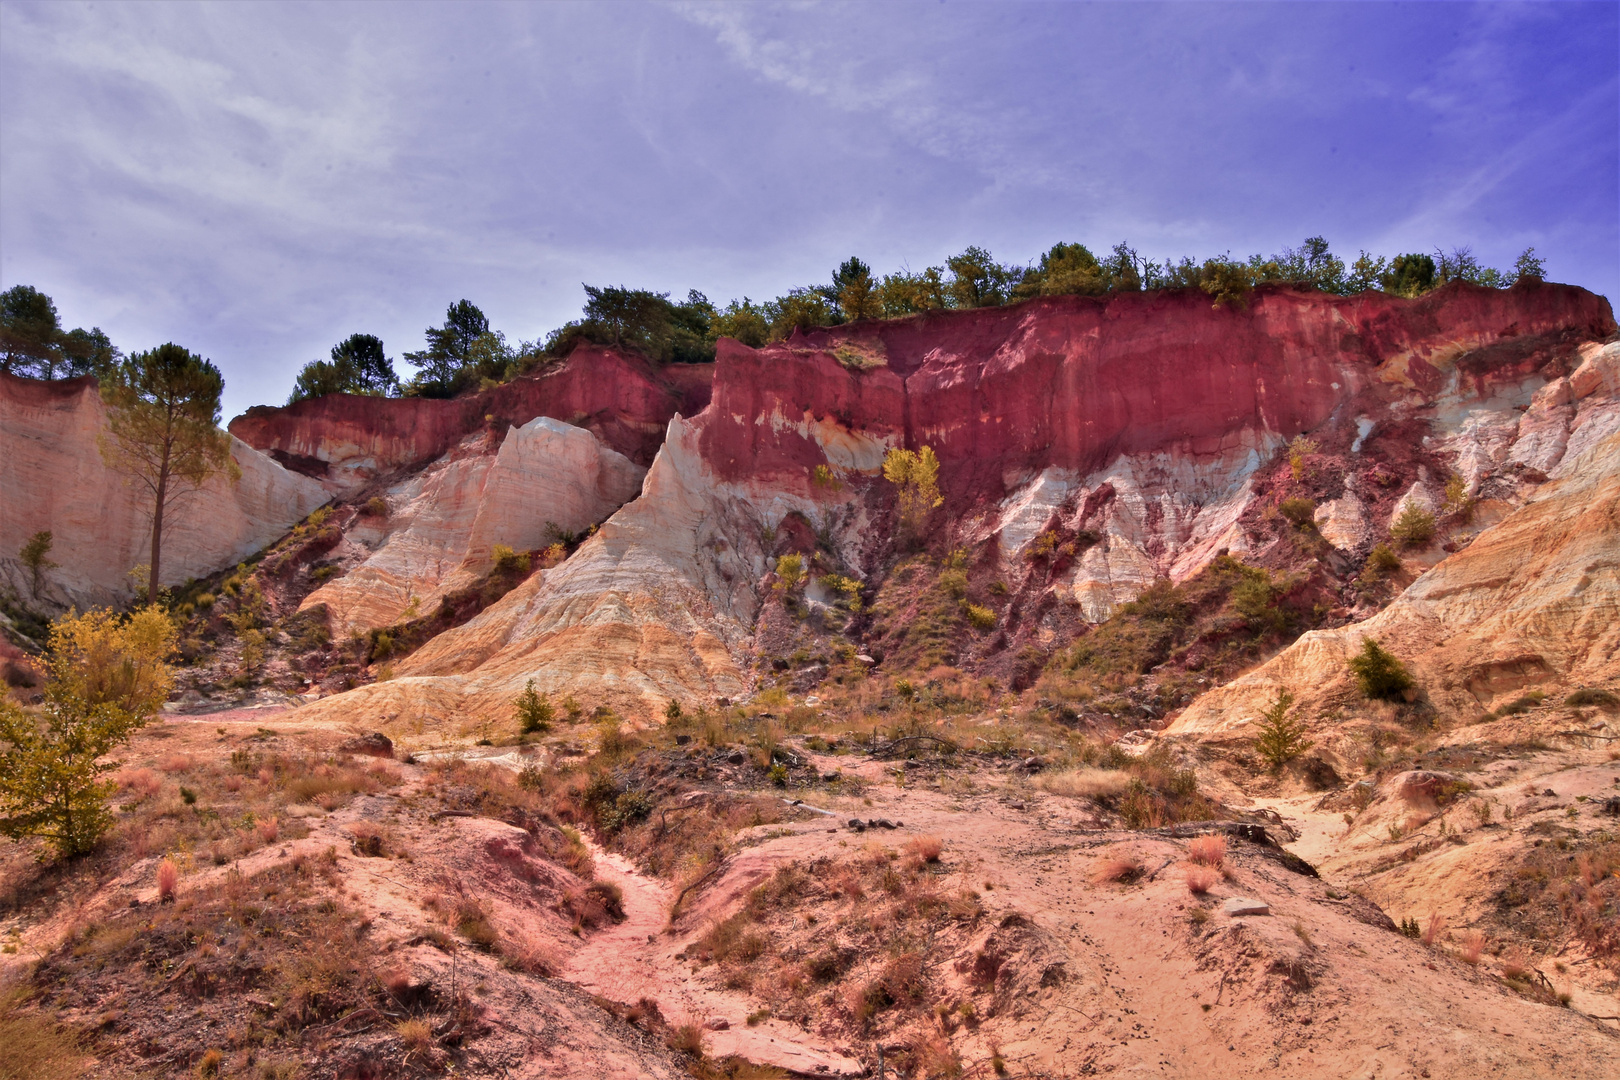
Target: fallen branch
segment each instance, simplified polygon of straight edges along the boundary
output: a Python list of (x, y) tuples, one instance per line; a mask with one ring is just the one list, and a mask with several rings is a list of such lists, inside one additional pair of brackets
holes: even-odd
[(915, 735), (893, 740), (884, 746), (869, 751), (869, 758), (875, 759), (889, 756), (896, 752), (897, 748), (905, 744), (926, 741), (938, 744), (946, 748), (948, 752), (955, 753), (958, 749), (957, 745), (949, 740), (929, 735)]
[(725, 860), (721, 858), (703, 875), (683, 888), (678, 895), (670, 910), (672, 919), (687, 895), (694, 889), (719, 872), (724, 865)]

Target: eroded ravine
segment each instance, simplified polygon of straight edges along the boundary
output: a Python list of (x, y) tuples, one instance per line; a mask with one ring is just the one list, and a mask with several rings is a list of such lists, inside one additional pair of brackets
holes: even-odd
[(673, 896), (668, 884), (640, 873), (628, 859), (606, 850), (587, 838), (599, 878), (620, 887), (625, 918), (620, 924), (591, 935), (566, 963), (559, 976), (586, 991), (620, 1002), (633, 1003), (645, 998), (656, 1002), (665, 1020), (672, 1025), (693, 1023), (704, 1026), (704, 1049), (712, 1057), (740, 1056), (755, 1063), (787, 1069), (795, 1073), (833, 1077), (865, 1075), (864, 1065), (810, 1033), (773, 1018), (749, 1025), (746, 1018), (756, 1009), (745, 996), (702, 985), (683, 969), (680, 940), (664, 933)]

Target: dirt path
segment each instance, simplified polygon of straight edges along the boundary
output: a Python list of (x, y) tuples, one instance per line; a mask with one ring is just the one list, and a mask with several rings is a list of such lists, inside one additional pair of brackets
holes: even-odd
[(623, 891), (624, 922), (593, 935), (566, 963), (559, 976), (586, 991), (628, 1004), (646, 998), (656, 1001), (669, 1024), (726, 1022), (723, 1030), (704, 1030), (705, 1051), (713, 1057), (740, 1056), (754, 1063), (779, 1067), (800, 1074), (828, 1077), (856, 1077), (866, 1075), (862, 1063), (797, 1027), (770, 1018), (749, 1027), (746, 1019), (754, 1007), (745, 996), (702, 986), (685, 973), (685, 963), (675, 955), (683, 945), (662, 933), (673, 896), (667, 884), (639, 873), (630, 861), (587, 840), (596, 864), (598, 878), (616, 883)]

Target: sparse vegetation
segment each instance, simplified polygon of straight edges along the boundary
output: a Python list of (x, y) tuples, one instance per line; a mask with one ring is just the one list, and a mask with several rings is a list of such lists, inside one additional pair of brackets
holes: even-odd
[(1371, 699), (1394, 700), (1401, 697), (1415, 685), (1402, 662), (1370, 637), (1363, 636), (1361, 652), (1349, 660), (1349, 667), (1363, 696)]
[(515, 704), (515, 712), (521, 734), (543, 733), (550, 730), (554, 719), (554, 710), (547, 696), (536, 691), (534, 680), (530, 678)]
[(63, 617), (51, 629), (44, 705), (35, 713), (0, 697), (0, 826), (0, 832), (14, 839), (40, 836), (57, 856), (80, 855), (92, 849), (113, 822), (106, 805), (114, 787), (99, 778), (118, 766), (102, 759), (150, 721), (168, 695), (173, 679), (165, 660), (173, 650), (176, 631), (157, 607), (146, 607), (124, 620), (105, 610)]
[(1414, 500), (1407, 500), (1400, 513), (1392, 523), (1389, 532), (1390, 537), (1401, 548), (1421, 548), (1427, 545), (1435, 535), (1436, 523), (1433, 515)]
[(1307, 728), (1303, 719), (1289, 717), (1295, 701), (1295, 695), (1283, 689), (1269, 708), (1262, 713), (1256, 734), (1256, 751), (1274, 772), (1309, 748), (1313, 743), (1305, 737)]
[(944, 502), (938, 486), (939, 461), (929, 446), (923, 446), (917, 452), (895, 447), (888, 451), (883, 462), (883, 475), (897, 490), (899, 523), (902, 529), (913, 538), (919, 537), (924, 533), (929, 515)]

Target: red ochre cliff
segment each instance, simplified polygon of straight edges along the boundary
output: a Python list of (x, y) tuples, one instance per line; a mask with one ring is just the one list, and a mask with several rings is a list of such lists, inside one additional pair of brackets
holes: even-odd
[[(1602, 341), (1616, 331), (1607, 301), (1577, 288), (1528, 282), (1503, 292), (1455, 284), (1414, 302), (1375, 294), (1344, 298), (1277, 288), (1256, 289), (1245, 308), (1215, 308), (1197, 292), (1044, 299), (1017, 305), (818, 330), (760, 350), (721, 341), (710, 403), (694, 416), (679, 408), (640, 491), (563, 565), (539, 573), (470, 623), (443, 634), (399, 666), (404, 680), (360, 690), (349, 704), (382, 723), (432, 724), (454, 714), (499, 716), (529, 678), (551, 693), (577, 693), (642, 714), (670, 699), (734, 697), (752, 688), (758, 622), (785, 535), (818, 535), (827, 561), (872, 586), (895, 556), (892, 489), (878, 477), (886, 449), (930, 445), (939, 454), (945, 505), (932, 521), (933, 546), (988, 551), (1015, 575), (1024, 548), (1044, 529), (1084, 530), (1098, 541), (1019, 603), (1047, 612), (1053, 603), (1096, 623), (1157, 578), (1186, 579), (1221, 552), (1262, 560), (1273, 542), (1255, 528), (1256, 499), (1287, 440), (1308, 433), (1339, 472), (1317, 512), (1322, 533), (1349, 559), (1363, 558), (1404, 504), (1437, 505), (1452, 471), (1506, 514), (1568, 454), (1588, 449), (1620, 425)], [(317, 457), (326, 434), (306, 412), (255, 419), (269, 430), (303, 425), (276, 446)], [(569, 387), (622, 377), (633, 364), (600, 351), (576, 355), (566, 370)], [(633, 380), (632, 402), (674, 401), (673, 388), (655, 394), (651, 374)], [(435, 405), (467, 419), (490, 409), (470, 401)], [(650, 426), (658, 410), (619, 413)], [(830, 465), (835, 483), (816, 483), (815, 466)], [(612, 448), (615, 427), (595, 429)]]
[(440, 457), (473, 433), (521, 425), (543, 415), (590, 430), (605, 446), (646, 467), (662, 442), (665, 425), (674, 413), (696, 414), (708, 401), (713, 365), (675, 365), (657, 369), (640, 358), (586, 345), (556, 369), (455, 399), (385, 398), (337, 395), (305, 400), (286, 407), (256, 406), (229, 423), (232, 434), (296, 469), (343, 486), (354, 486), (374, 477), (423, 465)]

